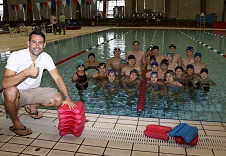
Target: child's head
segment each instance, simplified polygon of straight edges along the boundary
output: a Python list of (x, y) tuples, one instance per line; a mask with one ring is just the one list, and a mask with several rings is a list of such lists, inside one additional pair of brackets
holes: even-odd
[(201, 60), (202, 55), (201, 54), (200, 52), (196, 52), (194, 55), (194, 58), (195, 62), (200, 62)]
[(103, 73), (106, 72), (106, 64), (104, 63), (100, 63), (98, 67), (98, 71)]
[(151, 57), (150, 55), (149, 63), (152, 64), (152, 62), (156, 62), (156, 57), (152, 55)]
[(159, 47), (156, 45), (155, 44), (152, 48), (153, 53), (156, 57), (157, 56), (159, 55)]
[(207, 79), (208, 77), (208, 69), (204, 68), (202, 68), (200, 72), (200, 75), (201, 79)]
[(120, 57), (121, 52), (120, 49), (121, 48), (114, 48), (114, 56), (116, 57)]
[(141, 44), (137, 41), (134, 41), (133, 44), (133, 48), (135, 51), (139, 50), (139, 45)]
[(76, 62), (76, 66), (78, 70), (79, 71), (84, 71), (84, 64), (83, 60), (79, 60)]
[(178, 76), (182, 76), (183, 74), (183, 70), (182, 66), (177, 66), (175, 69), (175, 75)]
[(160, 67), (162, 71), (166, 71), (168, 68), (168, 60), (167, 59), (163, 59), (160, 64)]
[(159, 67), (158, 62), (152, 62), (151, 67), (151, 71), (154, 72), (158, 72)]
[(151, 72), (150, 77), (152, 83), (156, 83), (158, 80), (158, 73), (156, 72)]
[(136, 59), (134, 55), (129, 55), (128, 58), (128, 63), (130, 66), (134, 66), (136, 62)]
[(130, 80), (132, 80), (133, 81), (137, 79), (139, 74), (137, 70), (136, 69), (132, 69), (130, 72)]
[(120, 68), (122, 68), (126, 66), (127, 65), (127, 61), (125, 59), (121, 59), (123, 60), (120, 60)]
[(169, 83), (173, 83), (174, 81), (175, 74), (172, 70), (168, 70), (167, 72), (166, 70), (165, 77), (167, 82)]
[(186, 67), (186, 69), (187, 75), (191, 76), (194, 75), (194, 66), (192, 64), (188, 64)]
[(150, 48), (147, 48), (146, 52), (146, 56), (151, 56), (152, 54), (152, 46), (148, 47)]
[(176, 49), (176, 45), (174, 44), (170, 44), (169, 47), (169, 52), (175, 53)]
[(166, 59), (169, 61), (167, 62), (172, 62), (173, 60), (174, 54), (172, 52), (168, 52), (166, 56)]
[(112, 69), (110, 70), (108, 70), (108, 80), (111, 82), (115, 81), (116, 77), (116, 71)]
[(192, 46), (188, 46), (186, 49), (186, 56), (188, 57), (192, 57), (193, 55), (194, 50)]
[(95, 62), (95, 54), (93, 53), (89, 53), (88, 58), (89, 61), (91, 62)]

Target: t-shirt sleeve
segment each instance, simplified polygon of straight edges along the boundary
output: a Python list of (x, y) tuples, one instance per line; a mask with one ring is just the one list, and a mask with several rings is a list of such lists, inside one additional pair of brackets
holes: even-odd
[(19, 56), (15, 53), (11, 53), (7, 61), (7, 63), (5, 67), (7, 69), (13, 70), (13, 71), (17, 72), (18, 70), (18, 69), (20, 62), (19, 63), (20, 58), (18, 58)]
[(49, 72), (50, 71), (56, 68), (55, 63), (54, 65), (53, 59), (50, 57), (51, 56), (45, 53), (45, 63), (46, 61), (45, 66), (45, 70), (46, 68)]

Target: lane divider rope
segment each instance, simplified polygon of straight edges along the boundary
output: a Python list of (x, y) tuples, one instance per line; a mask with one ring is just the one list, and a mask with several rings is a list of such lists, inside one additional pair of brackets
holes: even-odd
[(225, 39), (226, 37), (226, 36), (223, 36), (216, 34), (208, 32), (204, 32), (207, 34), (214, 36), (220, 37)]
[(216, 53), (220, 55), (225, 58), (226, 58), (226, 55), (219, 51), (208, 45), (204, 43), (189, 35), (181, 31), (179, 32), (186, 36), (190, 38), (196, 42), (204, 46), (205, 47), (206, 47)]

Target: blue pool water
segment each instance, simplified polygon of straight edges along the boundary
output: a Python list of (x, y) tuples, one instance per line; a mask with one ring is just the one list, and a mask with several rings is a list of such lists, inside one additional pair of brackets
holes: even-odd
[[(145, 110), (143, 111), (141, 116), (146, 117), (153, 117), (179, 119), (213, 121), (219, 121), (226, 122), (226, 93), (225, 89), (226, 85), (225, 81), (226, 77), (225, 67), (226, 59), (199, 43), (185, 35), (186, 34), (225, 54), (225, 39), (217, 36), (210, 35), (206, 32), (222, 35), (224, 35), (224, 33), (220, 31), (208, 31), (180, 30), (152, 30), (148, 29), (140, 30), (135, 29), (131, 30), (110, 30), (82, 36), (60, 41), (53, 42), (48, 44), (45, 50), (52, 56), (55, 62), (62, 60), (74, 54), (99, 44), (100, 46), (61, 64), (57, 66), (67, 85), (74, 101), (83, 100), (86, 107), (86, 112), (116, 115), (137, 116), (137, 104), (138, 96), (130, 97), (127, 96), (122, 89), (113, 97), (104, 97), (100, 87), (96, 86), (90, 81), (88, 89), (79, 97), (78, 92), (71, 80), (73, 73), (76, 72), (75, 63), (78, 59), (87, 60), (88, 52), (92, 52), (96, 54), (96, 59), (102, 62), (106, 62), (107, 59), (113, 56), (113, 49), (118, 46), (122, 51), (121, 57), (125, 58), (125, 52), (126, 52), (132, 49), (132, 42), (137, 39), (140, 43), (140, 50), (145, 51), (152, 43), (160, 46), (160, 55), (163, 55), (168, 52), (168, 45), (172, 43), (176, 44), (177, 48), (176, 52), (185, 58), (185, 48), (190, 45), (194, 47), (195, 51), (198, 51), (202, 53), (202, 60), (207, 66), (209, 70), (209, 76), (216, 82), (216, 86), (211, 87), (210, 92), (206, 94), (201, 91), (194, 91), (194, 93), (185, 93), (181, 99), (176, 98), (172, 100), (165, 96), (155, 100), (147, 95), (146, 98)], [(42, 82), (42, 86), (47, 86), (56, 87), (48, 72), (45, 72)], [(0, 66), (2, 72), (5, 64), (5, 63), (1, 63)], [(89, 74), (91, 75), (97, 71), (90, 69)], [(100, 43), (110, 40), (110, 41), (103, 44)], [(170, 105), (172, 106), (168, 109), (165, 109)]]

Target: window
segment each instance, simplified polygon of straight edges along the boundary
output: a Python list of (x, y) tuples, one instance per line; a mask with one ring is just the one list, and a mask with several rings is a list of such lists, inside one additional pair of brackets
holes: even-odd
[[(117, 6), (124, 7), (125, 5), (125, 0), (110, 0), (112, 1), (107, 1), (107, 6), (106, 10), (107, 18), (113, 18), (114, 16), (114, 10), (115, 6)], [(101, 1), (97, 1), (97, 6), (98, 14), (102, 14), (103, 12), (103, 1), (99, 2)]]

